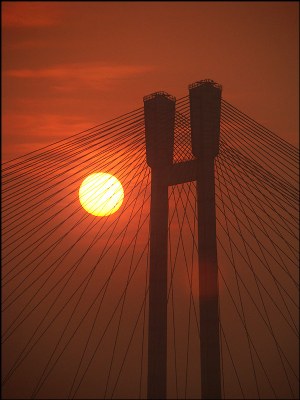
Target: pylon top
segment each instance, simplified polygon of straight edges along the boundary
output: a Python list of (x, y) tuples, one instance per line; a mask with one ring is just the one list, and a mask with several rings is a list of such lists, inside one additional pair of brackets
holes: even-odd
[(188, 86), (189, 89), (191, 89), (204, 85), (211, 85), (217, 88), (222, 89), (222, 86), (214, 81), (210, 79), (204, 79), (193, 83)]
[(150, 94), (143, 97), (143, 100), (144, 102), (155, 98), (159, 96), (165, 97), (170, 100), (176, 102), (176, 97), (167, 93), (168, 92), (163, 91), (159, 91)]

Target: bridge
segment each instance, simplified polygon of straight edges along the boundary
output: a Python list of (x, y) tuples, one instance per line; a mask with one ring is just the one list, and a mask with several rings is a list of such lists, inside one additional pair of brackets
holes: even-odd
[[(3, 164), (2, 173), (2, 389), (4, 398), (69, 398), (128, 398), (146, 399), (149, 395), (149, 359), (155, 354), (148, 347), (152, 331), (149, 327), (149, 301), (151, 260), (150, 225), (151, 178), (153, 174), (146, 148), (147, 127), (145, 123), (147, 101), (154, 98), (168, 99), (173, 105), (174, 113), (172, 167), (174, 171), (182, 170), (182, 165), (194, 165), (197, 158), (192, 146), (191, 95), (176, 99), (162, 91), (144, 99), (145, 106), (87, 130)], [(214, 184), (218, 298), (217, 303), (218, 362), (219, 372), (209, 377), (214, 387), (220, 385), (220, 397), (226, 399), (299, 399), (298, 327), (299, 183), (299, 153), (296, 148), (221, 97), (218, 152), (213, 163)], [(165, 397), (183, 399), (216, 398), (203, 393), (203, 350), (200, 339), (203, 326), (200, 313), (203, 279), (198, 267), (201, 242), (199, 237), (197, 199), (201, 190), (194, 179), (170, 180), (165, 194), (168, 206), (166, 264), (166, 325), (165, 364)], [(77, 200), (79, 187), (84, 178), (95, 171), (107, 172), (117, 177), (123, 185), (125, 196), (120, 211), (105, 217), (98, 217), (87, 213)], [(155, 144), (157, 149), (164, 148), (167, 139), (162, 134)], [(168, 112), (161, 108), (160, 121), (168, 121)], [(209, 353), (208, 362), (216, 357)]]

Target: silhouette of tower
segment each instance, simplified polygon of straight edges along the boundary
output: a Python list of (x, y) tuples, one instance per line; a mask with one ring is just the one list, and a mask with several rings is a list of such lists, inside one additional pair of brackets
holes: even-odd
[(214, 175), (214, 158), (218, 154), (219, 146), (220, 117), (221, 103), (221, 86), (209, 80), (204, 80), (189, 86), (192, 145), (192, 151), (196, 159), (197, 202), (198, 224), (198, 244), (199, 278), (200, 327), (201, 375), (201, 385), (202, 399), (216, 399), (221, 398), (220, 371), (219, 328), (219, 303), (216, 234), (215, 190)]
[(221, 399), (219, 335), (218, 284), (214, 179), (214, 158), (218, 154), (221, 100), (221, 86), (210, 80), (202, 80), (189, 86), (192, 144), (192, 150), (195, 160), (173, 164), (174, 128), (176, 98), (164, 92), (157, 92), (143, 98), (144, 104), (147, 162), (151, 169), (150, 245), (149, 309), (148, 356), (148, 384), (147, 393), (148, 399), (166, 399), (167, 357), (167, 276), (168, 254), (168, 186), (191, 181), (197, 181), (199, 284), (201, 370), (201, 392), (204, 399)]
[(168, 254), (168, 184), (169, 170), (172, 166), (173, 158), (174, 129), (175, 119), (175, 98), (163, 92), (157, 92), (144, 98), (144, 105), (146, 140), (146, 150), (147, 162), (151, 169), (151, 195), (150, 218), (150, 265), (149, 288), (148, 369), (148, 399), (164, 399), (166, 395), (167, 363), (167, 276)]

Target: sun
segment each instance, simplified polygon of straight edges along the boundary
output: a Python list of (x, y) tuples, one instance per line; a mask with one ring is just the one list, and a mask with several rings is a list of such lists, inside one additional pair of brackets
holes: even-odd
[(124, 191), (121, 183), (116, 177), (110, 174), (102, 172), (98, 172), (90, 175), (83, 180), (79, 190), (79, 199), (82, 206), (87, 212), (96, 216), (107, 216), (113, 214), (121, 207), (124, 197)]

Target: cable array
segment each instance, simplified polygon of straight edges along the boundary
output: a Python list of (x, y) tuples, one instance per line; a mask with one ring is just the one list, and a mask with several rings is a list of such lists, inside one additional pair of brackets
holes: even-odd
[[(146, 163), (143, 108), (139, 109), (3, 164), (2, 173), (2, 307), (3, 318), (2, 343), (4, 365), (2, 382), (4, 394), (14, 393), (19, 382), (27, 381), (23, 398), (145, 398), (147, 382), (147, 333), (151, 172)], [(297, 398), (298, 370), (296, 345), (299, 336), (298, 317), (298, 256), (299, 154), (296, 148), (222, 99), (220, 150), (215, 162), (215, 187), (219, 282), (220, 343), (223, 398)], [(169, 187), (168, 356), (168, 398), (197, 398), (201, 397), (200, 378), (200, 347), (198, 250), (196, 182)], [(124, 201), (118, 213), (100, 218), (85, 212), (78, 199), (78, 190), (84, 178), (94, 172), (107, 172), (119, 178), (125, 193)], [(191, 134), (188, 95), (176, 102), (174, 149), (174, 163), (195, 159), (191, 150)]]

